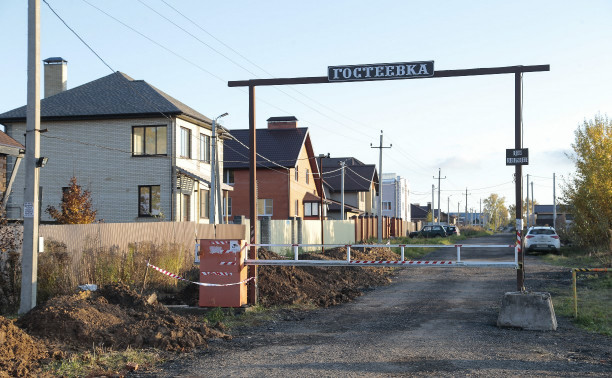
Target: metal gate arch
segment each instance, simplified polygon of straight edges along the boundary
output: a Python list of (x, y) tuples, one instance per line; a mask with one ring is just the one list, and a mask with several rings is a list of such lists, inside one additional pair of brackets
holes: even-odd
[[(249, 143), (250, 147), (249, 154), (249, 179), (250, 247), (247, 260), (257, 260), (256, 244), (257, 236), (256, 222), (257, 218), (256, 177), (256, 142), (255, 101), (255, 87), (261, 86), (291, 85), (337, 83), (342, 83), (348, 81), (331, 81), (327, 75), (318, 77), (308, 77), (257, 79), (228, 82), (228, 87), (248, 87), (249, 99)], [(360, 81), (411, 79), (417, 79), (504, 74), (514, 74), (515, 90), (515, 149), (522, 149), (522, 74), (526, 72), (535, 72), (550, 71), (550, 65), (535, 65), (525, 66), (514, 66), (448, 70), (435, 71), (432, 75), (426, 76), (360, 79)], [(524, 291), (524, 256), (522, 246), (522, 165), (515, 165), (515, 197), (517, 240), (517, 290)], [(256, 280), (252, 280), (248, 287), (249, 304), (257, 304)], [(256, 265), (252, 265), (248, 275), (250, 279), (257, 277)], [(391, 64), (378, 64), (382, 66)]]

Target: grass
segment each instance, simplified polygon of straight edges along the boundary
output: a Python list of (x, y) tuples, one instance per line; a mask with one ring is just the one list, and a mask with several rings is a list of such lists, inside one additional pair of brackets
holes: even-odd
[(92, 351), (88, 351), (71, 355), (69, 358), (52, 362), (44, 368), (45, 372), (50, 373), (56, 376), (69, 377), (100, 376), (116, 375), (123, 376), (130, 370), (127, 367), (128, 363), (137, 365), (139, 369), (152, 366), (160, 362), (161, 357), (158, 351), (152, 350), (128, 349), (124, 351), (119, 351), (107, 350), (103, 348), (93, 348)]
[[(587, 331), (612, 336), (612, 288), (612, 272), (577, 272), (577, 282), (578, 316), (574, 319), (574, 323)], [(587, 254), (577, 248), (563, 246), (559, 255), (548, 254), (543, 256), (542, 259), (552, 264), (569, 268), (597, 268), (610, 266), (610, 254)], [(554, 288), (550, 290), (553, 294), (553, 303), (557, 314), (574, 318), (574, 298), (572, 287), (564, 288)]]

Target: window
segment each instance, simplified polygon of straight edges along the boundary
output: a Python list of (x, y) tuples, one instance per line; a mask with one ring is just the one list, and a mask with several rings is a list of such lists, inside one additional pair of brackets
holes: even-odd
[(295, 181), (299, 181), (299, 168), (297, 165), (295, 168)]
[(181, 127), (180, 130), (180, 156), (186, 158), (191, 158), (191, 130), (186, 128)]
[(318, 216), (319, 214), (319, 204), (314, 202), (308, 202), (304, 203), (304, 217), (311, 216)]
[[(226, 197), (228, 198), (224, 198), (223, 215), (226, 216), (231, 216), (232, 214), (232, 198), (230, 197)], [(227, 213), (226, 211), (227, 208)]]
[(306, 168), (305, 177), (306, 184), (309, 184), (309, 170), (307, 169)]
[(187, 194), (183, 194), (182, 197), (182, 217), (183, 221), (190, 221), (191, 205), (191, 196)]
[(383, 201), (382, 204), (382, 209), (385, 210), (391, 210), (391, 202), (389, 201)]
[(209, 190), (204, 189), (200, 189), (199, 194), (200, 192), (200, 218), (203, 219), (209, 219), (209, 203), (210, 197), (209, 199), (210, 194)]
[(223, 182), (227, 184), (234, 184), (234, 170), (232, 169), (225, 169), (224, 167), (223, 174)]
[(167, 126), (134, 126), (132, 129), (132, 150), (133, 156), (152, 155), (167, 155)]
[(257, 211), (259, 216), (272, 216), (273, 214), (273, 200), (271, 199), (258, 199), (257, 206)]
[(161, 203), (160, 186), (158, 185), (156, 186), (139, 186), (139, 210), (138, 214), (140, 217), (157, 216), (161, 215)]
[(204, 134), (200, 134), (200, 160), (206, 162), (206, 163), (210, 163), (211, 155), (211, 137), (207, 135)]

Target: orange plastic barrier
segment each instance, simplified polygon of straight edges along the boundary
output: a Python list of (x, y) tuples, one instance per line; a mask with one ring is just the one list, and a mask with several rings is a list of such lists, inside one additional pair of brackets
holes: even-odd
[[(221, 240), (203, 239), (199, 241), (200, 247), (199, 251), (200, 261), (200, 282), (205, 283), (224, 285), (229, 286), (200, 286), (199, 297), (199, 307), (241, 307), (247, 303), (247, 288), (246, 284), (247, 276), (247, 268), (243, 263), (246, 251), (246, 242), (243, 240)], [(239, 282), (243, 283), (235, 284)]]

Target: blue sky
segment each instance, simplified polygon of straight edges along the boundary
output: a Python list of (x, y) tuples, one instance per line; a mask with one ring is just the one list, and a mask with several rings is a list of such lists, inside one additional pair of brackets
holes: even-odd
[[(530, 163), (522, 172), (534, 176), (535, 199), (540, 203), (552, 203), (552, 174), (557, 173), (557, 195), (563, 178), (574, 170), (565, 153), (570, 152), (576, 126), (598, 113), (612, 115), (612, 50), (611, 1), (317, 1), (299, 2), (277, 1), (73, 0), (47, 0), (51, 7), (114, 69), (152, 84), (211, 118), (229, 111), (222, 124), (231, 129), (248, 128), (248, 95), (243, 88), (229, 88), (226, 81), (274, 77), (326, 76), (327, 66), (434, 60), (436, 70), (523, 65), (551, 64), (551, 71), (524, 74), (524, 146), (530, 150)], [(384, 133), (384, 145), (394, 145), (383, 153), (383, 172), (399, 174), (409, 180), (413, 202), (425, 203), (431, 200), (431, 187), (440, 167), (442, 171), (442, 208), (456, 210), (458, 200), (465, 209), (465, 188), (469, 189), (468, 208), (478, 208), (480, 200), (495, 192), (505, 197), (508, 205), (514, 203), (513, 167), (504, 166), (505, 149), (514, 147), (514, 75), (493, 76), (271, 87), (257, 87), (257, 125), (262, 129), (270, 116), (296, 115), (300, 126), (309, 127), (315, 152), (341, 156), (353, 156), (366, 163), (378, 164), (378, 150), (369, 147), (378, 144), (381, 129)], [(27, 25), (27, 2), (22, 0), (0, 1), (0, 34), (2, 41), (0, 113), (26, 104)], [(41, 59), (58, 56), (67, 60), (69, 89), (107, 75), (112, 71), (82, 44), (41, 1)]]

